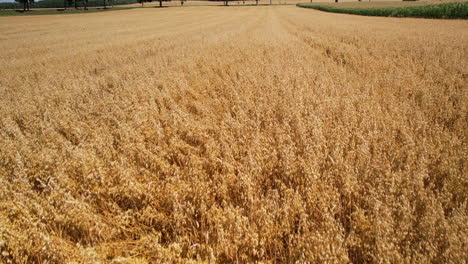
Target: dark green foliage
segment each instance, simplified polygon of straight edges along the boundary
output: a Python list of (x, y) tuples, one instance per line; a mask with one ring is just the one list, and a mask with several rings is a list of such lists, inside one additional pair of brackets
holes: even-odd
[[(36, 2), (30, 6), (33, 8), (63, 8), (64, 6), (64, 1), (50, 0), (38, 1), (36, 0)], [(24, 4), (20, 3), (0, 3), (0, 9), (22, 9)], [(113, 0), (113, 5), (122, 5), (138, 3), (138, 1), (136, 0)], [(90, 7), (102, 6), (103, 4), (103, 0), (88, 0), (87, 6)], [(84, 5), (83, 1), (78, 1), (78, 7), (83, 7)], [(69, 5), (69, 7), (75, 6), (73, 5)], [(22, 1), (24, 0), (20, 0), (18, 1)]]
[(468, 19), (468, 2), (453, 2), (449, 3), (437, 4), (431, 5), (417, 6), (397, 7), (375, 8), (343, 8), (338, 6), (307, 4), (297, 4), (298, 7), (311, 8), (328, 12), (352, 14), (358, 15), (373, 16), (400, 17), (410, 17), (433, 18), (456, 19)]
[(22, 5), (24, 10), (29, 10), (31, 5), (34, 3), (34, 0), (15, 0), (15, 2), (16, 2), (21, 5)]
[(34, 3), (34, 1), (32, 0), (15, 0), (15, 2), (20, 4), (29, 3)]

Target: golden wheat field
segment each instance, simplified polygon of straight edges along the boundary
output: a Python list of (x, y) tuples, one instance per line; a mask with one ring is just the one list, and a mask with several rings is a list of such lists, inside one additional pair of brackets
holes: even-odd
[(466, 263), (468, 258), (468, 158), (468, 44), (468, 20), (396, 19), (333, 14), (290, 6), (210, 7), (139, 9), (79, 15), (0, 17), (0, 263), (356, 263)]

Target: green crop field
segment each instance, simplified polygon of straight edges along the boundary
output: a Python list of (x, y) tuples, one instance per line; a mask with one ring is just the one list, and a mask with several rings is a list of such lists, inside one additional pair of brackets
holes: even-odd
[(434, 18), (461, 19), (468, 19), (468, 2), (453, 2), (445, 3), (423, 2), (410, 2), (406, 1), (404, 2), (357, 2), (335, 3), (322, 3), (298, 4), (299, 7), (310, 8), (328, 12), (352, 14), (358, 15), (373, 16), (400, 17), (411, 17)]

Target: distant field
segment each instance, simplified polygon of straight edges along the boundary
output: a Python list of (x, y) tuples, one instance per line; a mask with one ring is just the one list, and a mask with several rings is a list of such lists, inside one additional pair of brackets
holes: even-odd
[[(82, 14), (109, 11), (125, 10), (133, 8), (159, 8), (159, 1), (145, 2), (143, 6), (139, 3), (114, 5), (113, 7), (108, 5), (106, 9), (103, 8), (102, 1), (91, 1), (88, 6), (88, 10), (84, 10), (81, 3), (78, 5), (78, 9), (75, 9), (73, 5), (64, 10), (62, 2), (54, 2), (54, 4), (40, 5), (36, 3), (30, 11), (23, 12), (23, 6), (17, 3), (13, 4), (3, 5), (3, 8), (8, 8), (3, 10), (2, 9), (2, 5), (0, 2), (0, 16), (20, 16), (43, 15), (53, 15), (76, 14)], [(198, 6), (222, 6), (224, 2), (220, 1), (189, 0), (184, 2), (183, 7)], [(294, 5), (299, 1), (291, 0), (272, 0), (271, 2), (268, 0), (259, 0), (258, 5), (269, 5), (270, 3), (274, 5)], [(228, 6), (248, 6), (255, 5), (256, 1), (251, 0), (245, 1), (230, 1)], [(182, 7), (181, 1), (163, 1), (163, 7)], [(132, 0), (122, 0), (120, 3), (132, 2)], [(43, 6), (57, 6), (54, 8)]]
[(330, 12), (371, 16), (404, 17), (441, 18), (454, 19), (468, 19), (468, 2), (388, 2), (348, 2), (344, 3), (324, 3), (296, 4), (300, 7), (309, 8)]
[[(46, 0), (44, 1), (36, 1), (32, 6), (33, 9), (56, 8), (64, 8), (64, 1), (56, 0)], [(222, 1), (193, 0), (192, 0), (188, 0), (183, 4), (186, 6), (214, 5), (223, 5)], [(114, 0), (114, 6), (141, 6), (141, 4), (136, 0)], [(0, 3), (0, 9), (22, 9), (23, 5), (19, 3), (15, 2), (11, 3)], [(88, 0), (87, 7), (103, 7), (103, 0)], [(230, 1), (230, 5), (250, 5), (255, 4), (255, 0), (249, 0), (245, 1)], [(296, 0), (272, 0), (271, 3), (274, 4), (295, 4), (301, 1)], [(173, 0), (171, 1), (164, 1), (163, 4), (165, 6), (180, 6), (180, 1)], [(159, 1), (153, 1), (151, 2), (145, 2), (143, 6), (159, 6)], [(258, 4), (268, 4), (271, 2), (268, 0), (260, 0)], [(83, 3), (78, 1), (78, 7), (83, 7)], [(110, 0), (107, 0), (107, 5), (110, 6), (111, 2)], [(72, 3), (70, 7), (75, 7)]]
[(342, 15), (289, 6), (232, 7), (208, 6), (184, 7), (178, 8), (138, 8), (121, 11), (71, 15), (0, 17), (0, 263), (27, 264), (169, 264), (291, 263), (356, 264), (465, 263), (468, 258), (468, 137), (468, 20), (404, 19)]
[[(23, 10), (23, 5), (19, 3), (0, 3), (0, 16), (23, 15), (63, 14), (62, 10), (64, 6), (64, 2), (55, 0), (46, 0), (33, 3), (31, 10), (47, 9), (50, 11), (32, 12), (28, 12), (24, 13), (20, 12), (12, 12), (7, 10)], [(377, 7), (400, 6), (425, 5), (429, 3), (440, 3), (439, 1), (435, 2), (431, 1), (432, 2), (404, 2), (398, 1), (388, 2), (388, 0), (377, 0), (370, 2), (358, 2), (355, 0), (341, 0), (339, 4), (340, 7)], [(191, 0), (184, 1), (184, 6), (204, 6), (223, 5), (223, 1)], [(270, 4), (279, 5), (295, 4), (303, 2), (299, 0), (271, 0), (259, 0), (258, 5), (266, 5)], [(115, 7), (141, 7), (141, 4), (134, 0), (114, 0), (114, 10), (119, 10)], [(89, 0), (87, 5), (92, 12), (104, 11), (98, 8), (103, 7), (103, 0)], [(256, 4), (255, 0), (248, 0), (246, 1), (230, 1), (229, 6), (243, 6)], [(163, 6), (172, 6), (176, 7), (181, 5), (181, 1), (172, 0), (172, 1), (163, 1)], [(143, 7), (159, 7), (159, 1), (154, 1), (152, 2), (145, 2)], [(86, 13), (86, 11), (72, 10), (74, 6), (73, 3), (65, 14), (78, 13)], [(334, 4), (334, 0), (315, 0), (314, 3), (327, 4)], [(81, 10), (83, 3), (79, 1), (78, 6)], [(110, 1), (108, 0), (108, 6), (110, 6)], [(94, 7), (98, 9), (93, 9)]]
[[(58, 0), (47, 0), (43, 1), (36, 1), (32, 6), (33, 9), (56, 8), (63, 8), (64, 1)], [(214, 5), (223, 5), (222, 1), (194, 0), (188, 0), (183, 4), (186, 6)], [(141, 6), (141, 4), (136, 0), (114, 0), (114, 6)], [(0, 1), (0, 9), (21, 9), (23, 8), (22, 4), (16, 2), (2, 3)], [(304, 1), (300, 0), (272, 0), (271, 3), (274, 4), (296, 4)], [(249, 0), (245, 1), (230, 1), (229, 5), (250, 5), (255, 4), (255, 0)], [(103, 6), (103, 0), (88, 0), (87, 7), (99, 7)], [(180, 1), (173, 0), (171, 1), (165, 1), (164, 4), (166, 6), (180, 6)], [(154, 1), (152, 2), (145, 2), (143, 6), (158, 6), (160, 2)], [(270, 0), (259, 0), (258, 4), (264, 5), (270, 3)], [(323, 3), (330, 2), (328, 3), (335, 2), (332, 0), (318, 0), (313, 3), (319, 2)], [(78, 1), (78, 7), (82, 7), (83, 3)], [(357, 0), (342, 0), (339, 2), (355, 1)], [(387, 0), (373, 0), (376, 1), (389, 1)], [(110, 1), (111, 0), (107, 0), (109, 5)]]

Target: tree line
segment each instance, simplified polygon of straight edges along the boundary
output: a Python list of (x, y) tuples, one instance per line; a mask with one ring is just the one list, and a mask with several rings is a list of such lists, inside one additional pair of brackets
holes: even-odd
[[(152, 2), (159, 2), (159, 6), (162, 7), (164, 1), (172, 1), (170, 0), (63, 0), (63, 4), (61, 6), (60, 1), (55, 1), (47, 0), (38, 2), (38, 0), (15, 0), (15, 2), (22, 5), (24, 11), (29, 11), (33, 6), (33, 4), (35, 8), (62, 8), (66, 9), (74, 7), (76, 9), (84, 8), (83, 9), (88, 11), (88, 7), (102, 6), (106, 8), (110, 6), (126, 4), (140, 3), (143, 7), (145, 3)], [(0, 4), (0, 8), (13, 9), (18, 7), (9, 3), (6, 4)], [(222, 1), (225, 6), (229, 6), (229, 2), (240, 0), (207, 0), (210, 1)], [(182, 6), (187, 0), (179, 0)], [(254, 0), (257, 6), (259, 4), (259, 0)], [(241, 0), (245, 4), (246, 0)]]
[[(143, 6), (144, 6), (144, 3), (147, 2), (153, 2), (153, 0), (138, 0), (139, 3)], [(169, 0), (155, 0), (155, 2), (157, 1), (159, 2), (159, 6), (161, 7), (163, 6), (162, 3), (164, 1), (171, 1)], [(181, 4), (182, 6), (186, 0), (180, 0)]]
[[(64, 0), (63, 3), (63, 8), (66, 9), (70, 7), (73, 7), (77, 9), (78, 9), (80, 5), (82, 7), (86, 10), (88, 9), (88, 0)], [(15, 0), (15, 2), (16, 2), (23, 5), (23, 10), (25, 11), (29, 11), (31, 7), (35, 2), (35, 0)], [(104, 0), (100, 1), (104, 7), (105, 9), (109, 6), (113, 6), (114, 4), (114, 0)], [(40, 6), (43, 8), (54, 8), (59, 7), (55, 5), (49, 6), (47, 6), (51, 3), (47, 3), (47, 5), (45, 6)], [(95, 7), (97, 1), (93, 1)], [(45, 2), (49, 2), (51, 1), (43, 1)], [(42, 0), (41, 3), (43, 2)]]

